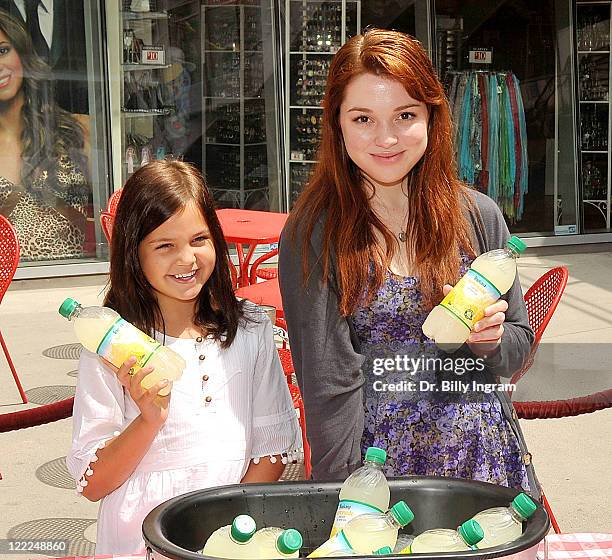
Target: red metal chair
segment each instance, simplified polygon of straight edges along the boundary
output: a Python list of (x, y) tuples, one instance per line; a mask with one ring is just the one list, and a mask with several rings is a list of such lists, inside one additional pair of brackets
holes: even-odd
[(544, 332), (557, 307), (568, 281), (568, 270), (564, 267), (556, 267), (548, 271), (537, 280), (527, 291), (524, 296), (529, 322), (535, 334), (535, 338), (529, 355), (523, 367), (512, 376), (511, 383), (516, 384), (530, 368), (533, 364), (537, 350)]
[[(536, 335), (529, 355), (523, 367), (512, 375), (511, 383), (516, 384), (533, 365), (536, 353), (543, 334), (558, 305), (568, 281), (568, 270), (564, 267), (557, 267), (548, 271), (537, 280), (526, 292), (524, 298), (527, 309), (529, 323)], [(555, 533), (561, 533), (560, 528), (549, 503), (542, 490), (542, 498), (543, 504), (549, 515)], [(530, 418), (525, 415), (528, 403), (513, 402), (518, 418)]]
[[(19, 262), (20, 252), (20, 248), (19, 243), (15, 229), (8, 219), (0, 214), (0, 304), (14, 276)], [(26, 404), (28, 400), (18, 376), (14, 365), (3, 337), (0, 330), (0, 342), (23, 403)]]
[(109, 243), (111, 242), (112, 230), (114, 218), (114, 214), (107, 211), (102, 211), (100, 214), (100, 219), (101, 225), (103, 232)]
[(306, 424), (304, 406), (299, 388), (293, 382), (294, 368), (289, 348), (278, 348), (279, 357), (286, 377), (294, 407), (298, 411), (299, 417), (299, 422), (303, 444), (305, 479), (310, 479), (312, 471), (311, 464), (310, 449), (306, 435)]
[(274, 257), (278, 254), (278, 249), (275, 249), (263, 255), (254, 261), (251, 266), (249, 277), (249, 283), (252, 284), (256, 283), (258, 278), (266, 280), (270, 280), (278, 277), (278, 270), (276, 267), (272, 268), (259, 268), (260, 265)]
[(116, 210), (122, 193), (122, 189), (117, 189), (119, 190), (114, 191), (110, 197), (108, 201), (107, 208), (107, 212), (112, 215), (116, 215)]

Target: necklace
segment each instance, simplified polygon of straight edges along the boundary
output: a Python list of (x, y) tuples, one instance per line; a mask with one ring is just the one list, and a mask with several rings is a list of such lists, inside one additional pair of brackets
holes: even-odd
[[(401, 229), (398, 233), (393, 232), (395, 236), (399, 242), (403, 243), (407, 242), (407, 232), (405, 228), (407, 219), (408, 213), (409, 208), (407, 207), (403, 218), (402, 225), (404, 229)], [(391, 223), (391, 213), (386, 205), (379, 199), (379, 203), (385, 211), (388, 219)], [(393, 231), (393, 228), (389, 227), (390, 230)]]

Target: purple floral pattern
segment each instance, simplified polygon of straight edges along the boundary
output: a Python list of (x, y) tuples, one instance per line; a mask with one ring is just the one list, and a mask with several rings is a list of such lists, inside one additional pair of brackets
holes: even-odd
[[(367, 360), (364, 365), (365, 385), (364, 390), (365, 426), (362, 441), (362, 452), (372, 445), (386, 449), (388, 458), (384, 473), (389, 476), (416, 475), (432, 475), (474, 479), (529, 491), (529, 484), (519, 445), (511, 425), (505, 417), (498, 397), (493, 393), (469, 397), (459, 393), (430, 393), (415, 391), (382, 391), (374, 389), (375, 382), (397, 383), (408, 378), (405, 372), (385, 373), (384, 377), (373, 372), (372, 360), (382, 352), (404, 352), (408, 347), (410, 354), (441, 355), (430, 340), (422, 333), (421, 326), (427, 315), (416, 278), (398, 276), (388, 272), (384, 283), (378, 291), (370, 305), (359, 307), (354, 314), (353, 322)], [(439, 383), (440, 374), (433, 371), (419, 371), (409, 380)], [(461, 273), (466, 271), (472, 261), (462, 254)]]

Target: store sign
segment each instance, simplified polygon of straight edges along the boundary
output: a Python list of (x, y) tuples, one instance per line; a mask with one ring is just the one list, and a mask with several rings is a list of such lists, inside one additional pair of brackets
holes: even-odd
[(576, 234), (577, 232), (577, 226), (575, 225), (559, 225), (555, 226), (555, 235), (569, 235)]
[(481, 49), (473, 49), (469, 51), (469, 62), (477, 64), (492, 64), (492, 50), (483, 48)]
[(143, 46), (141, 54), (141, 64), (150, 64), (161, 65), (165, 64), (165, 52), (164, 47), (160, 46)]

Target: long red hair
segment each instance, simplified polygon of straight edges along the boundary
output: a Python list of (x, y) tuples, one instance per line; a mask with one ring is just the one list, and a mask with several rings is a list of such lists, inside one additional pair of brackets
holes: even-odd
[[(443, 283), (454, 283), (458, 280), (461, 248), (474, 256), (469, 224), (463, 210), (472, 203), (466, 188), (457, 178), (453, 152), (451, 115), (445, 93), (426, 52), (417, 40), (401, 32), (372, 29), (350, 39), (335, 55), (330, 67), (324, 100), (323, 123), (317, 163), (312, 175), (292, 212), (291, 227), (301, 229), (304, 278), (309, 273), (308, 252), (311, 235), (316, 224), (324, 215), (322, 257), (324, 277), (328, 279), (332, 253), (337, 261), (336, 272), (340, 294), (340, 313), (345, 316), (352, 314), (362, 299), (366, 286), (369, 300), (383, 283), (385, 274), (395, 250), (395, 238), (376, 216), (369, 204), (369, 194), (364, 187), (360, 170), (349, 157), (344, 146), (339, 116), (345, 89), (351, 80), (362, 73), (371, 73), (400, 81), (412, 98), (426, 103), (428, 110), (428, 144), (423, 156), (410, 172), (408, 178), (408, 201), (410, 209), (406, 226), (408, 250), (414, 275), (418, 277), (426, 305), (430, 307), (441, 297)], [(384, 236), (386, 249), (376, 242), (375, 228)]]

